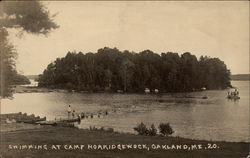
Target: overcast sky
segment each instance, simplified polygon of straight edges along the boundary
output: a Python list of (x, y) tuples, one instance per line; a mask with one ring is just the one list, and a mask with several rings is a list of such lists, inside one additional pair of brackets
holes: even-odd
[(51, 14), (58, 13), (54, 19), (60, 28), (51, 32), (48, 37), (41, 35), (36, 35), (26, 34), (21, 38), (15, 37), (15, 31), (11, 31), (10, 40), (16, 47), (18, 54), (17, 69), (26, 75), (37, 74), (41, 74), (48, 64), (57, 58), (65, 56), (68, 51), (96, 52), (99, 48), (108, 47), (116, 47), (121, 50), (128, 50), (138, 52), (149, 49), (157, 53), (172, 51), (181, 54), (185, 52), (190, 52), (198, 57), (205, 55), (212, 57), (218, 57), (224, 61), (233, 74), (244, 73), (249, 73), (249, 2), (237, 1), (239, 2), (228, 2), (224, 1), (220, 2), (196, 2), (192, 1), (170, 2), (165, 1), (151, 2), (144, 2), (140, 1), (134, 2), (117, 2), (113, 1), (105, 2), (97, 1), (93, 2), (87, 1), (84, 2), (80, 1), (73, 2), (67, 1), (58, 1), (54, 2), (44, 1), (44, 2)]

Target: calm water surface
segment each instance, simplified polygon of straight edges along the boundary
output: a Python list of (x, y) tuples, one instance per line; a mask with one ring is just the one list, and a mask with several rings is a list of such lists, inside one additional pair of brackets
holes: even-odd
[[(116, 129), (114, 131), (134, 133), (133, 128), (142, 121), (149, 126), (153, 123), (157, 126), (162, 122), (170, 122), (175, 132), (173, 136), (178, 136), (187, 138), (213, 140), (234, 141), (242, 141), (247, 142), (249, 139), (249, 81), (233, 81), (231, 84), (239, 89), (241, 99), (236, 101), (226, 99), (227, 90), (208, 91), (188, 93), (189, 96), (193, 96), (196, 98), (183, 98), (173, 97), (169, 94), (163, 95), (129, 94), (113, 94), (97, 93), (93, 94), (60, 92), (40, 93), (25, 93), (15, 94), (13, 99), (2, 99), (1, 112), (2, 113), (25, 112), (29, 114), (33, 114), (41, 116), (45, 116), (49, 119), (62, 118), (67, 117), (67, 107), (69, 103), (76, 112), (84, 112), (95, 113), (108, 111), (109, 115), (101, 115), (101, 117), (94, 116), (94, 118), (83, 119), (80, 124), (76, 125), (80, 128), (89, 128), (90, 126), (101, 127), (110, 127)], [(201, 99), (203, 95), (207, 95), (209, 99)]]

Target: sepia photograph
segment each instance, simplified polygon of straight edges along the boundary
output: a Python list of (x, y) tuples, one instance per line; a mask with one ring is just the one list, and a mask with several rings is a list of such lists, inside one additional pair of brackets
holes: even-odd
[(250, 158), (250, 149), (249, 90), (250, 86), (249, 57), (250, 44), (249, 19), (249, 1), (141, 1), (82, 1), (58, 0), (54, 1), (22, 0), (1, 0), (0, 5), (0, 158), (161, 158)]

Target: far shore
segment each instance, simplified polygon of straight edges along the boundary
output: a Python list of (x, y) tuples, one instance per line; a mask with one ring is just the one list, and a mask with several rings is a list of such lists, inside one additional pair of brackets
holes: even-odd
[[(105, 91), (99, 91), (95, 92), (83, 91), (71, 90), (55, 88), (40, 87), (36, 86), (22, 85), (18, 85), (14, 87), (14, 92), (17, 93), (40, 93), (57, 92), (68, 92), (85, 93), (106, 93), (123, 94), (168, 94), (170, 95), (177, 94), (190, 93), (188, 92), (161, 92), (157, 93), (153, 92), (148, 93), (142, 92), (123, 92), (117, 91), (119, 92)], [(194, 92), (200, 92), (203, 90), (198, 90), (200, 91), (191, 91)], [(177, 96), (178, 98), (178, 95)]]
[(59, 89), (53, 89), (40, 87), (34, 86), (30, 86), (26, 85), (22, 86), (18, 85), (14, 87), (14, 92), (17, 93), (39, 93), (54, 92), (56, 91), (61, 92), (67, 92), (67, 90)]

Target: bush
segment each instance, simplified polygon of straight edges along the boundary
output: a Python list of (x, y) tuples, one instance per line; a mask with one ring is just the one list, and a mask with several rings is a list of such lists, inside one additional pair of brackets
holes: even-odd
[(148, 133), (150, 136), (154, 136), (157, 135), (157, 130), (154, 125), (155, 124), (152, 124), (150, 129), (148, 129)]
[(138, 127), (134, 127), (134, 130), (137, 131), (139, 135), (148, 135), (149, 131), (146, 126), (146, 125), (141, 122), (139, 125), (136, 126)]
[(161, 134), (165, 136), (173, 134), (174, 132), (172, 128), (169, 123), (161, 123), (159, 126), (159, 130)]
[[(155, 136), (157, 135), (157, 129), (156, 129), (154, 124), (152, 124), (150, 128), (147, 128), (145, 124), (141, 122), (140, 124), (135, 127), (134, 126), (134, 130), (138, 132), (139, 135)], [(173, 134), (174, 132), (172, 128), (169, 123), (161, 123), (158, 128), (159, 128), (159, 132), (163, 135), (165, 136)]]
[(106, 129), (103, 127), (98, 128), (94, 126), (90, 126), (89, 129), (89, 130), (94, 131), (98, 131), (111, 132), (111, 133), (115, 131), (114, 130), (113, 128), (108, 128)]

